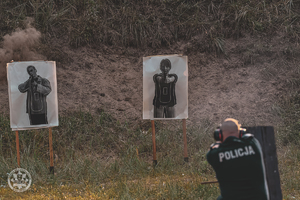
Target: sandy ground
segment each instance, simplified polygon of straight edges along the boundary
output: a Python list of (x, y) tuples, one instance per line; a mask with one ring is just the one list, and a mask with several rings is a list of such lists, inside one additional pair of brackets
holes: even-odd
[[(56, 61), (57, 73), (59, 114), (74, 110), (85, 110), (99, 115), (103, 110), (119, 120), (133, 122), (142, 121), (143, 69), (142, 57), (161, 54), (183, 54), (188, 56), (189, 81), (188, 83), (189, 113), (188, 124), (198, 124), (205, 120), (213, 120), (214, 123), (218, 124), (228, 117), (237, 118), (243, 125), (276, 125), (281, 120), (274, 110), (281, 97), (287, 94), (288, 81), (299, 75), (299, 69), (293, 60), (289, 59), (290, 49), (296, 48), (293, 44), (285, 41), (279, 36), (267, 40), (262, 38), (252, 38), (248, 36), (237, 40), (225, 40), (227, 56), (202, 53), (191, 47), (190, 43), (184, 42), (178, 43), (167, 49), (129, 49), (103, 46), (94, 48), (88, 46), (76, 49), (70, 48), (63, 40), (51, 39), (51, 50), (47, 59)], [(2, 81), (0, 87), (0, 112), (9, 114), (9, 106), (6, 80)]]

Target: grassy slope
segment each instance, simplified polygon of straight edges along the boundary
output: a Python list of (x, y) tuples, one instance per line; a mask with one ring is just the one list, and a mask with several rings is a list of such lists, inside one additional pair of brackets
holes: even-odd
[(251, 1), (247, 0), (237, 1), (215, 1), (205, 0), (201, 1), (191, 0), (187, 1), (181, 0), (147, 0), (143, 1), (135, 0), (130, 1), (86, 0), (73, 0), (65, 1), (47, 0), (43, 1), (35, 0), (30, 1), (18, 0), (13, 1), (1, 1), (1, 20), (0, 24), (1, 30), (1, 36), (12, 31), (16, 28), (20, 28), (23, 21), (26, 17), (32, 17), (36, 20), (34, 27), (50, 36), (67, 36), (70, 45), (75, 46), (79, 46), (87, 44), (105, 44), (130, 46), (134, 46), (139, 48), (146, 47), (154, 47), (167, 46), (179, 40), (189, 40), (197, 36), (202, 35), (197, 40), (197, 44), (202, 44), (199, 51), (222, 51), (223, 39), (229, 37), (240, 38), (244, 33), (273, 35), (277, 31), (286, 31), (286, 35), (292, 40), (299, 41), (299, 9), (300, 5), (299, 1), (292, 0), (272, 2), (274, 1)]
[[(60, 127), (54, 128), (54, 150), (57, 155), (55, 164), (56, 176), (52, 177), (48, 174), (49, 156), (47, 151), (48, 139), (46, 130), (21, 132), (20, 139), (22, 167), (27, 169), (33, 177), (34, 184), (27, 193), (17, 194), (5, 186), (8, 172), (17, 167), (16, 161), (15, 138), (9, 127), (9, 120), (7, 116), (0, 116), (0, 175), (1, 181), (0, 198), (16, 197), (42, 199), (53, 197), (61, 198), (65, 197), (101, 198), (145, 199), (172, 199), (194, 199), (198, 197), (205, 199), (215, 199), (219, 192), (217, 185), (200, 185), (201, 180), (214, 180), (214, 172), (205, 160), (205, 154), (209, 144), (214, 141), (210, 138), (213, 127), (207, 121), (199, 127), (189, 127), (188, 134), (190, 164), (182, 164), (182, 138), (180, 126), (175, 126), (170, 130), (161, 124), (157, 124), (159, 131), (157, 135), (158, 166), (153, 170), (151, 160), (152, 151), (150, 130), (129, 127), (127, 123), (121, 124), (105, 113), (99, 116), (93, 116), (88, 113), (77, 112), (72, 113), (72, 117), (60, 116)], [(122, 45), (126, 47), (149, 48), (167, 47), (177, 41), (193, 41), (193, 50), (209, 53), (224, 53), (224, 39), (242, 37), (247, 32), (256, 37), (272, 36), (278, 33), (283, 34), (293, 43), (299, 42), (299, 1), (292, 0), (282, 1), (192, 1), (175, 0), (157, 1), (133, 1), (77, 0), (61, 1), (51, 0), (41, 1), (37, 0), (27, 1), (0, 1), (0, 37), (18, 28), (24, 28), (23, 22), (27, 16), (35, 19), (34, 26), (44, 34), (43, 42), (47, 42), (47, 36), (65, 37), (73, 47), (91, 44)], [(300, 199), (299, 164), (300, 157), (299, 144), (300, 135), (299, 107), (300, 101), (299, 88), (291, 88), (291, 95), (282, 100), (276, 109), (283, 120), (285, 126), (277, 127), (277, 145), (283, 194), (285, 199)]]

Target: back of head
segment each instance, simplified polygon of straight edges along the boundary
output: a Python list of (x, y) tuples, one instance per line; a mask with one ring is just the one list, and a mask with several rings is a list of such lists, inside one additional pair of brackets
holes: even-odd
[(224, 139), (229, 136), (234, 136), (238, 137), (239, 133), (240, 126), (241, 126), (238, 122), (238, 121), (232, 118), (228, 118), (222, 123), (221, 127), (222, 133), (223, 131)]

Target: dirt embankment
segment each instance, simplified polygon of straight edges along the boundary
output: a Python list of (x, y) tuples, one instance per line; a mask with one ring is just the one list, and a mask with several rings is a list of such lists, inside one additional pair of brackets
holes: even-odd
[[(237, 40), (225, 40), (227, 56), (223, 55), (219, 56), (199, 52), (188, 42), (180, 42), (167, 49), (129, 49), (103, 46), (95, 48), (89, 47), (83, 47), (76, 49), (71, 48), (61, 39), (50, 39), (50, 50), (41, 49), (36, 51), (47, 52), (48, 60), (55, 60), (57, 65), (58, 99), (60, 114), (73, 110), (85, 110), (99, 115), (103, 110), (121, 121), (127, 120), (131, 122), (142, 121), (143, 70), (142, 57), (151, 55), (164, 54), (183, 54), (188, 56), (189, 78), (189, 118), (188, 123), (199, 123), (204, 120), (213, 120), (216, 124), (220, 123), (227, 117), (233, 117), (239, 119), (244, 125), (276, 125), (280, 120), (274, 109), (278, 100), (288, 92), (289, 85), (295, 77), (299, 75), (299, 68), (293, 57), (297, 47), (278, 35), (272, 38), (263, 38), (247, 36)], [(9, 107), (6, 81), (2, 80), (0, 87), (0, 112), (9, 113)]]

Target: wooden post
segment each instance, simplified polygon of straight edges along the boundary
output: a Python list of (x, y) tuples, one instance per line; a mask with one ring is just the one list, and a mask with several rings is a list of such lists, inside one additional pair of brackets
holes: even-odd
[(156, 166), (157, 164), (156, 153), (156, 149), (155, 134), (155, 121), (153, 120), (151, 120), (152, 130), (152, 135), (153, 149), (153, 165)]
[(266, 175), (269, 191), (270, 200), (282, 200), (282, 193), (280, 183), (280, 179), (278, 167), (278, 162), (275, 143), (275, 139), (274, 128), (271, 126), (259, 126), (255, 127), (246, 127), (247, 133), (252, 133), (259, 142), (260, 142), (263, 154)]
[(184, 148), (184, 161), (187, 162), (188, 162), (188, 158), (187, 145), (186, 129), (186, 119), (183, 119), (183, 134)]
[(218, 181), (210, 181), (206, 182), (201, 182), (201, 184), (206, 184), (219, 183)]
[(17, 160), (18, 166), (20, 169), (20, 158), (19, 143), (19, 138), (18, 129), (16, 132), (16, 144), (17, 156)]
[(139, 156), (138, 148), (136, 148), (136, 152), (138, 160), (140, 161)]
[(53, 153), (52, 138), (52, 130), (53, 129), (49, 128), (49, 144), (50, 158), (50, 173), (53, 174), (54, 174), (54, 166), (53, 157)]

